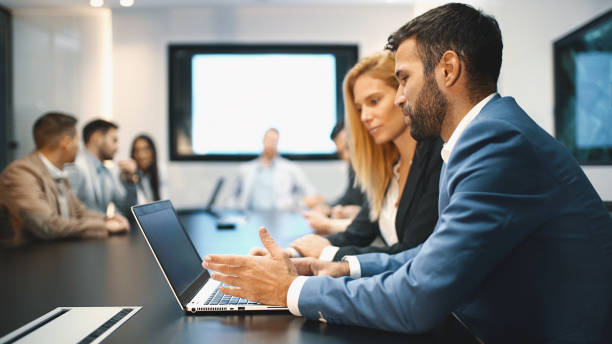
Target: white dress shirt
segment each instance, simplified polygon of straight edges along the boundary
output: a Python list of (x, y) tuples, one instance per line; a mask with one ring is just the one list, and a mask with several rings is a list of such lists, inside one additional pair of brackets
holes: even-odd
[(459, 123), (451, 135), (449, 139), (443, 146), (441, 152), (441, 156), (444, 162), (447, 163), (451, 153), (453, 149), (461, 135), (476, 116), (480, 113), (482, 109), (497, 93), (493, 93), (486, 97), (473, 107), (463, 118)]
[[(480, 113), (482, 109), (497, 93), (492, 93), (477, 104), (468, 112), (460, 122), (451, 135), (449, 139), (443, 146), (441, 153), (442, 158), (445, 164), (447, 162), (454, 147), (464, 131), (476, 116)], [(298, 305), (300, 292), (308, 276), (300, 276), (291, 283), (287, 296), (287, 304), (291, 313), (297, 316), (301, 316)], [(355, 278), (360, 278), (361, 276), (360, 265), (357, 256), (346, 256), (344, 259), (349, 262), (350, 273), (350, 277)]]
[(57, 194), (58, 208), (60, 212), (60, 216), (66, 219), (70, 217), (70, 213), (69, 209), (68, 202), (66, 195), (66, 190), (64, 182), (67, 180), (67, 174), (54, 165), (48, 160), (44, 154), (38, 152), (40, 158), (47, 169), (56, 183), (57, 190)]

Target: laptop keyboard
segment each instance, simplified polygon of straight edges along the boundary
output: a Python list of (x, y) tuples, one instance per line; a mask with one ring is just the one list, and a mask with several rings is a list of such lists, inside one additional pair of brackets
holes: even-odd
[(246, 299), (233, 296), (224, 294), (217, 289), (209, 297), (204, 303), (206, 305), (243, 305), (250, 304), (248, 305), (260, 304), (256, 302), (250, 301)]

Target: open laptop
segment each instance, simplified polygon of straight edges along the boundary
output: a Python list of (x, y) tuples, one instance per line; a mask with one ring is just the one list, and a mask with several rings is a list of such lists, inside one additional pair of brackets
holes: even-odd
[(244, 299), (222, 294), (218, 289), (222, 283), (211, 279), (207, 270), (203, 269), (201, 265), (202, 261), (179, 219), (170, 201), (166, 200), (132, 207), (132, 212), (162, 272), (182, 310), (186, 312), (229, 312), (252, 311), (272, 311), (287, 310), (287, 307), (264, 305)]

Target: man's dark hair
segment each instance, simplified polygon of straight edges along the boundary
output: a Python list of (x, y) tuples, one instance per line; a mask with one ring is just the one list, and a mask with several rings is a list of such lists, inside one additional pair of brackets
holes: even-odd
[(419, 54), (424, 66), (425, 75), (431, 74), (444, 53), (449, 50), (454, 51), (465, 64), (470, 81), (467, 86), (471, 94), (476, 97), (483, 93), (496, 90), (497, 83), (501, 66), (503, 45), (500, 29), (497, 22), (494, 18), (479, 11), (468, 5), (457, 3), (450, 3), (431, 10), (415, 18), (390, 35), (385, 48), (395, 52), (403, 41), (413, 36), (416, 40)]
[(344, 128), (344, 120), (340, 119), (341, 120), (338, 120), (336, 124), (332, 130), (330, 134), (330, 138), (333, 142), (337, 136)]
[(47, 112), (36, 120), (33, 127), (33, 135), (36, 147), (38, 149), (45, 147), (49, 147), (54, 148), (65, 135), (74, 136), (76, 133), (76, 127), (77, 119), (71, 115), (58, 112)]
[(111, 128), (118, 129), (118, 125), (112, 122), (107, 121), (102, 119), (97, 119), (92, 121), (91, 121), (84, 127), (82, 132), (83, 138), (84, 143), (87, 144), (94, 133), (98, 131), (101, 131), (103, 135)]

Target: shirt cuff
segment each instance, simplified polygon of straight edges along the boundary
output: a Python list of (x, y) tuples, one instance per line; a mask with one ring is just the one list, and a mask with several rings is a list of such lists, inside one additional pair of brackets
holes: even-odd
[(345, 256), (344, 255), (343, 260), (349, 263), (349, 267), (350, 277), (355, 279), (360, 278), (361, 278), (361, 273), (360, 264), (358, 258), (355, 256)]
[(333, 246), (329, 246), (325, 247), (322, 251), (319, 257), (320, 260), (328, 261), (332, 261), (339, 249), (339, 247)]
[(289, 256), (291, 258), (300, 258), (304, 256), (298, 251), (294, 248), (292, 247), (288, 247), (285, 251)]
[(301, 316), (298, 305), (299, 299), (300, 294), (304, 284), (308, 278), (308, 276), (297, 276), (291, 284), (288, 290), (287, 297), (287, 306), (289, 310), (293, 315), (297, 316)]

